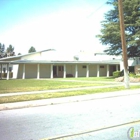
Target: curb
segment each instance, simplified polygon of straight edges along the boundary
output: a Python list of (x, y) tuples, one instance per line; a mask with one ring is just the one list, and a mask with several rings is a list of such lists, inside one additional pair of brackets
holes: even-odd
[(0, 111), (5, 110), (17, 109), (33, 107), (44, 106), (50, 105), (54, 105), (68, 103), (84, 101), (93, 100), (109, 98), (124, 96), (128, 96), (133, 95), (140, 94), (140, 89), (136, 89), (132, 90), (126, 90), (111, 92), (100, 93), (96, 94), (95, 92), (95, 94), (91, 94), (75, 96), (66, 97), (58, 98), (45, 99), (32, 101), (19, 102), (13, 103), (0, 104)]

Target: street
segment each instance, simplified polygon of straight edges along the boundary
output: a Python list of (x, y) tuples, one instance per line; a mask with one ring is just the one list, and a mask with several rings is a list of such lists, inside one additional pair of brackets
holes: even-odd
[[(67, 136), (68, 135), (77, 134), (83, 132), (87, 132), (87, 133), (75, 136), (70, 137), (67, 139), (86, 140), (102, 140), (100, 139), (109, 140), (128, 140), (127, 133), (128, 129), (132, 127), (136, 130), (140, 130), (140, 94), (133, 95), (124, 96), (109, 98), (93, 100), (80, 102), (51, 105), (39, 107), (29, 108), (10, 110), (0, 111), (0, 140), (40, 140), (44, 138), (55, 137), (63, 135)], [(137, 121), (136, 124), (132, 122)], [(112, 126), (112, 128), (108, 128)]]

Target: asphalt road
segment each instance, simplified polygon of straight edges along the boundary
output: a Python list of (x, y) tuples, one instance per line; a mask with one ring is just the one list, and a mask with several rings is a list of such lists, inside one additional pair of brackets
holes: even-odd
[[(101, 139), (108, 140), (128, 140), (127, 136), (127, 132), (130, 127), (134, 127), (135, 131), (140, 129), (140, 94), (136, 94), (138, 95), (133, 95), (101, 99), (79, 102), (62, 104), (45, 106), (41, 107), (27, 108), (21, 109), (0, 111), (0, 140), (39, 140), (44, 138), (61, 136), (62, 135), (71, 135), (71, 137), (63, 137), (64, 139), (75, 140), (103, 140)], [(138, 121), (134, 123), (134, 121)], [(81, 133), (86, 132), (83, 134)]]

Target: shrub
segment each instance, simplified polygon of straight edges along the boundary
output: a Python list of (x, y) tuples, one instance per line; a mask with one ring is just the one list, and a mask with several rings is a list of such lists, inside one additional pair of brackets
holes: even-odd
[(136, 74), (132, 72), (130, 72), (129, 75), (131, 77), (136, 77)]
[(120, 74), (120, 76), (124, 76), (124, 70), (122, 70)]
[(121, 72), (119, 71), (114, 71), (113, 74), (114, 77), (118, 77), (121, 76)]
[(73, 75), (71, 74), (66, 74), (66, 77), (73, 77)]

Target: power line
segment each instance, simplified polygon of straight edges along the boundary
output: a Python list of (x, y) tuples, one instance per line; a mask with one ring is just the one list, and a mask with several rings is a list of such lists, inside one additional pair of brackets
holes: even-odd
[(86, 17), (89, 18), (93, 15), (99, 10), (106, 4), (106, 2), (104, 3), (100, 6), (94, 11), (89, 15)]

